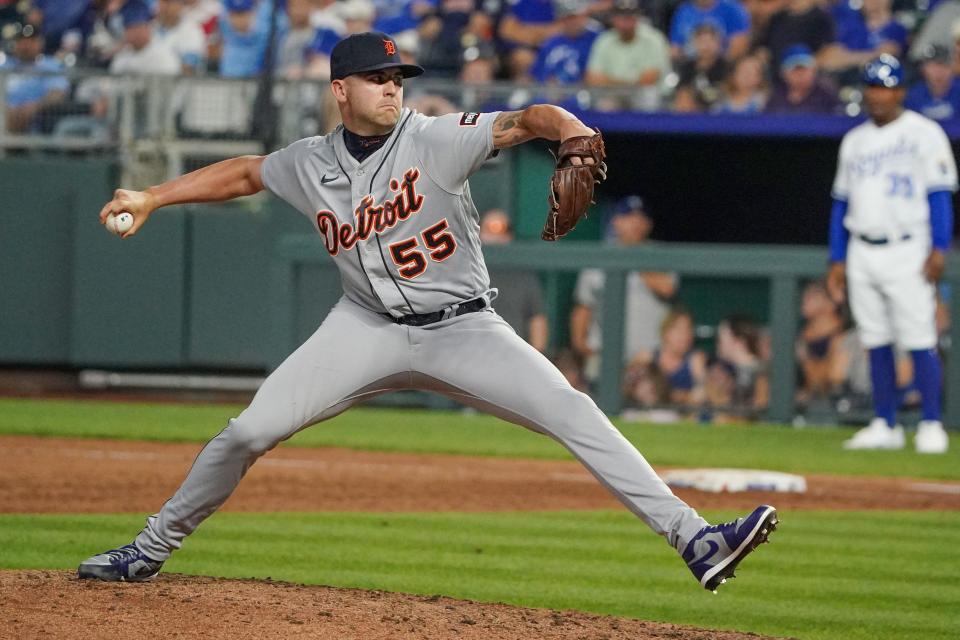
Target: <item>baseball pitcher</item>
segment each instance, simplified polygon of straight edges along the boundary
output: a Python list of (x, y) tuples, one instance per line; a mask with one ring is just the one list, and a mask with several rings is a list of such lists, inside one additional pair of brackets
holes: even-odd
[(392, 38), (376, 32), (353, 35), (339, 42), (332, 53), (332, 90), (344, 123), (329, 135), (303, 139), (265, 157), (245, 156), (224, 161), (140, 192), (118, 190), (100, 216), (129, 210), (136, 219), (127, 236), (137, 233), (157, 209), (172, 204), (223, 201), (268, 189), (308, 217), (341, 274), (344, 294), (314, 334), (267, 378), (248, 407), (203, 448), (180, 488), (147, 523), (132, 544), (93, 556), (79, 566), (79, 577), (118, 581), (150, 579), (188, 536), (230, 496), (247, 470), (263, 454), (304, 428), (332, 417), (369, 397), (399, 389), (432, 390), (553, 438), (571, 451), (621, 502), (678, 551), (702, 586), (711, 590), (731, 576), (738, 563), (777, 527), (777, 511), (766, 504), (734, 522), (712, 527), (674, 494), (588, 397), (572, 388), (547, 358), (525, 342), (496, 313), (479, 239), (479, 217), (470, 195), (468, 177), (496, 152), (537, 137), (561, 141), (544, 238), (553, 240), (565, 234), (587, 208), (595, 180), (604, 177), (602, 137), (565, 111), (550, 105), (532, 106), (520, 112), (464, 113), (429, 118), (402, 107), (404, 81), (423, 72), (419, 66), (402, 63)]

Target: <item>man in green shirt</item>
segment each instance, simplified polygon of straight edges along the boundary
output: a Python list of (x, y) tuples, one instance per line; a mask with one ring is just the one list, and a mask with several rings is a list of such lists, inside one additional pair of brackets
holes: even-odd
[(634, 87), (638, 90), (625, 99), (601, 99), (597, 106), (607, 110), (624, 109), (654, 110), (660, 107), (663, 81), (670, 72), (669, 45), (665, 36), (642, 17), (638, 0), (615, 0), (611, 19), (612, 28), (599, 35), (593, 46), (587, 65), (586, 84), (597, 87)]

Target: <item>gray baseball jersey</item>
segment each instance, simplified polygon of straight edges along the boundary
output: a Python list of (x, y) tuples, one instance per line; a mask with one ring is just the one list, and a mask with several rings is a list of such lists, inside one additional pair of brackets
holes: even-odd
[(497, 113), (452, 114), (433, 118), (405, 109), (396, 128), (381, 150), (358, 163), (345, 148), (341, 127), (329, 135), (301, 140), (268, 156), (262, 167), (263, 184), (310, 219), (340, 270), (345, 296), (368, 310), (399, 316), (434, 311), (487, 294), (489, 279), (480, 247), (478, 213), (471, 199), (467, 177), (494, 153), (492, 127)]
[(259, 456), (303, 428), (332, 417), (367, 398), (396, 389), (419, 389), (437, 392), (553, 438), (565, 446), (634, 513), (681, 551), (707, 522), (671, 492), (645, 460), (586, 395), (574, 390), (552, 363), (524, 340), (488, 306), (419, 326), (394, 322), (403, 315), (433, 313), (480, 296), (489, 301), (489, 279), (480, 249), (478, 215), (470, 197), (467, 179), (494, 151), (492, 126), (497, 114), (460, 114), (429, 118), (405, 109), (395, 130), (383, 146), (359, 163), (347, 152), (340, 129), (327, 136), (302, 140), (269, 156), (261, 166), (264, 185), (310, 218), (341, 273), (345, 294), (316, 331), (267, 378), (248, 407), (202, 449), (182, 486), (157, 514), (150, 517), (135, 543), (148, 557), (162, 561), (229, 497), (248, 468)]

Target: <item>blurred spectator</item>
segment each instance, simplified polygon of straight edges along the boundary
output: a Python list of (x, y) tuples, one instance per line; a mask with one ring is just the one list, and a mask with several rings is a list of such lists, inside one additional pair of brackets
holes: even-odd
[[(623, 361), (627, 362), (636, 354), (644, 350), (653, 351), (659, 346), (661, 324), (669, 309), (668, 301), (675, 295), (678, 280), (674, 274), (647, 272), (630, 272), (628, 276), (625, 305), (625, 327)], [(599, 356), (602, 344), (601, 315), (605, 278), (604, 272), (599, 269), (585, 269), (579, 274), (574, 294), (575, 304), (571, 314), (571, 346), (578, 355), (584, 359), (586, 379), (594, 381), (599, 373)], [(646, 242), (653, 229), (653, 221), (646, 213), (642, 199), (634, 195), (622, 199), (615, 205), (609, 224), (609, 239), (621, 246), (638, 246)]]
[(553, 360), (554, 364), (571, 386), (577, 390), (585, 393), (589, 391), (589, 387), (582, 374), (583, 368), (582, 360), (570, 349), (562, 349)]
[(184, 0), (156, 0), (156, 20), (154, 30), (155, 37), (166, 44), (178, 55), (181, 65), (181, 72), (186, 75), (191, 75), (201, 72), (205, 63), (206, 51), (206, 37), (200, 26), (192, 21), (184, 20), (183, 16), (185, 4)]
[(128, 0), (120, 11), (124, 33), (124, 47), (114, 55), (110, 65), (110, 73), (118, 75), (128, 74), (167, 75), (178, 75), (181, 70), (181, 62), (174, 50), (166, 43), (154, 35), (150, 9), (143, 0)]
[(724, 85), (724, 94), (721, 100), (714, 106), (714, 113), (728, 113), (749, 114), (758, 113), (764, 110), (768, 94), (763, 61), (758, 56), (744, 56), (736, 62)]
[(762, 53), (769, 64), (782, 60), (787, 49), (796, 44), (803, 44), (809, 47), (815, 56), (827, 45), (835, 40), (836, 30), (833, 17), (815, 0), (786, 0), (785, 7), (774, 14), (764, 29), (756, 32), (754, 47)]
[(600, 24), (592, 20), (588, 14), (588, 0), (556, 0), (554, 12), (558, 19), (559, 33), (547, 39), (541, 47), (531, 70), (531, 75), (538, 83), (569, 84), (577, 84), (583, 80), (591, 48), (602, 28)]
[[(637, 354), (629, 364), (624, 377), (628, 384), (628, 399), (640, 406), (652, 406), (665, 403), (689, 409), (697, 408), (705, 399), (704, 383), (706, 378), (707, 358), (703, 352), (694, 348), (694, 323), (690, 313), (681, 309), (673, 309), (664, 319), (660, 328), (660, 347), (654, 351), (644, 350)], [(648, 401), (654, 391), (655, 402)]]
[(750, 17), (752, 34), (755, 35), (764, 31), (773, 15), (785, 7), (787, 0), (741, 0), (741, 4), (747, 12)]
[(765, 113), (784, 114), (799, 114), (818, 113), (825, 114), (836, 113), (839, 107), (839, 101), (836, 93), (825, 88), (818, 79), (817, 65), (811, 50), (805, 45), (796, 45), (786, 51), (780, 67), (780, 74), (784, 84), (776, 88), (765, 107)]
[(761, 341), (762, 337), (759, 325), (745, 315), (735, 314), (723, 319), (718, 326), (716, 352), (717, 357), (732, 368), (735, 382), (732, 398), (733, 407), (749, 410), (759, 410), (766, 407), (769, 399), (769, 382), (767, 372), (767, 364), (761, 357)]
[(199, 26), (208, 37), (216, 29), (219, 17), (223, 14), (224, 8), (222, 0), (184, 0), (185, 9), (182, 18), (187, 21), (193, 22)]
[(710, 110), (721, 97), (722, 83), (728, 74), (729, 64), (722, 54), (721, 36), (714, 24), (710, 22), (703, 22), (695, 28), (693, 39), (695, 54), (693, 59), (684, 59), (680, 64), (678, 70), (679, 79), (674, 101), (674, 110), (681, 112), (701, 112)]
[(909, 57), (914, 60), (919, 60), (919, 54), (930, 46), (935, 44), (953, 50), (955, 44), (957, 23), (960, 19), (960, 0), (944, 0), (936, 4), (935, 8), (930, 11), (918, 32), (914, 34), (910, 48)]
[(506, 49), (509, 70), (511, 78), (525, 78), (536, 57), (537, 51), (543, 42), (560, 31), (555, 17), (552, 0), (508, 0), (508, 6), (499, 24), (499, 35)]
[(410, 30), (415, 31), (423, 17), (432, 12), (437, 0), (373, 0), (376, 15), (373, 25), (374, 30), (386, 33), (395, 37), (404, 32)]
[(721, 36), (725, 55), (732, 60), (738, 58), (746, 52), (749, 45), (750, 35), (750, 19), (745, 9), (735, 0), (686, 0), (679, 5), (672, 18), (670, 28), (671, 55), (675, 61), (685, 57), (691, 58), (695, 56), (693, 40), (696, 27), (706, 22), (714, 24)]
[(246, 78), (255, 76), (262, 70), (265, 53), (269, 38), (272, 3), (267, 0), (223, 0), (227, 15), (218, 22), (222, 41), (222, 49), (219, 70), (221, 76), (233, 78)]
[(496, 110), (502, 108), (503, 100), (495, 97), (491, 87), (497, 73), (499, 63), (499, 59), (491, 45), (485, 45), (467, 47), (463, 53), (463, 65), (460, 72), (461, 90), (460, 94), (461, 108), (480, 112)]
[(337, 33), (344, 33), (346, 30), (346, 25), (339, 12), (339, 6), (340, 2), (337, 0), (311, 0), (312, 9), (310, 18), (311, 26), (317, 29), (329, 29)]
[(493, 47), (494, 24), (505, 0), (440, 0), (434, 13), (424, 18), (420, 25), (419, 30), (424, 46), (422, 65), (430, 71), (432, 75), (456, 76), (462, 68), (461, 64), (465, 50), (471, 47)]
[(0, 70), (11, 73), (6, 78), (6, 129), (14, 133), (24, 133), (38, 130), (43, 112), (64, 102), (69, 90), (69, 81), (57, 72), (62, 71), (62, 64), (55, 59), (43, 55), (44, 38), (38, 25), (17, 23), (12, 29), (13, 46), (12, 53), (0, 66)]
[(939, 45), (931, 44), (919, 56), (922, 80), (916, 83), (908, 92), (904, 103), (906, 108), (919, 112), (929, 118), (940, 121), (950, 120), (960, 115), (960, 80), (954, 76), (952, 65), (952, 57), (949, 50)]
[(369, 31), (373, 28), (373, 21), (375, 17), (375, 8), (369, 0), (346, 0), (338, 4), (338, 11), (345, 24), (345, 32), (339, 33), (327, 28), (317, 29), (314, 38), (307, 49), (307, 75), (311, 78), (325, 80), (330, 78), (330, 55), (337, 42), (347, 35)]
[[(536, 273), (521, 269), (492, 267), (490, 271), (491, 285), (500, 289), (493, 306), (497, 313), (514, 328), (518, 335), (539, 351), (545, 353), (548, 343), (548, 323), (543, 307), (543, 298), (540, 281)], [(501, 209), (491, 209), (483, 215), (480, 222), (480, 240), (485, 245), (502, 245), (511, 243), (515, 238), (509, 216)]]
[[(847, 71), (859, 78), (859, 69), (868, 61), (883, 53), (899, 56), (906, 50), (908, 33), (905, 27), (893, 19), (892, 8), (892, 0), (841, 0), (833, 9), (837, 41), (823, 48), (818, 58), (824, 70), (841, 72)], [(862, 10), (853, 8), (862, 5)]]
[(279, 45), (277, 60), (277, 70), (282, 77), (290, 79), (299, 79), (304, 77), (306, 69), (306, 51), (314, 36), (314, 28), (311, 24), (310, 19), (312, 8), (311, 0), (286, 0), (286, 12), (288, 26)]
[(802, 384), (797, 398), (803, 405), (816, 398), (827, 398), (836, 391), (837, 382), (834, 378), (836, 352), (841, 346), (844, 323), (837, 305), (828, 294), (825, 281), (820, 280), (809, 283), (804, 289), (800, 308), (803, 323), (796, 347), (797, 360), (802, 373)]
[(638, 0), (615, 0), (610, 19), (612, 27), (597, 37), (590, 54), (587, 66), (586, 84), (597, 87), (612, 86), (627, 86), (638, 87), (638, 92), (634, 101), (628, 104), (601, 105), (605, 108), (621, 109), (635, 107), (650, 110), (659, 107), (661, 96), (660, 85), (671, 69), (669, 57), (669, 47), (665, 36), (641, 18)]
[(729, 422), (734, 418), (725, 412), (733, 409), (735, 405), (736, 383), (736, 371), (732, 365), (718, 358), (714, 358), (707, 365), (704, 388), (705, 403), (710, 410), (708, 417), (715, 423)]
[(45, 38), (45, 53), (52, 54), (60, 50), (62, 38), (69, 32), (73, 32), (75, 37), (81, 40), (88, 36), (93, 25), (94, 4), (93, 0), (32, 0), (30, 9), (28, 13), (30, 23), (43, 31)]

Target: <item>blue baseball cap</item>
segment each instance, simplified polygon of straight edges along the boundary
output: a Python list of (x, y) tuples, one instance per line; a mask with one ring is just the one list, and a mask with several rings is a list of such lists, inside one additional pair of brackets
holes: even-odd
[(256, 0), (224, 0), (224, 4), (227, 11), (232, 12), (244, 12), (252, 10), (256, 4)]
[(863, 81), (867, 86), (876, 86), (888, 88), (895, 88), (901, 86), (904, 82), (902, 65), (897, 58), (889, 54), (884, 54), (868, 62), (864, 68)]
[(124, 29), (140, 24), (152, 21), (152, 13), (149, 6), (142, 0), (128, 0), (119, 11)]
[(802, 44), (796, 44), (786, 49), (781, 59), (781, 69), (789, 69), (800, 66), (807, 67), (811, 67), (815, 66), (815, 59), (812, 51), (809, 46)]
[(644, 203), (642, 199), (639, 195), (629, 195), (617, 201), (613, 209), (612, 216), (617, 216), (635, 212), (639, 212), (645, 215)]

